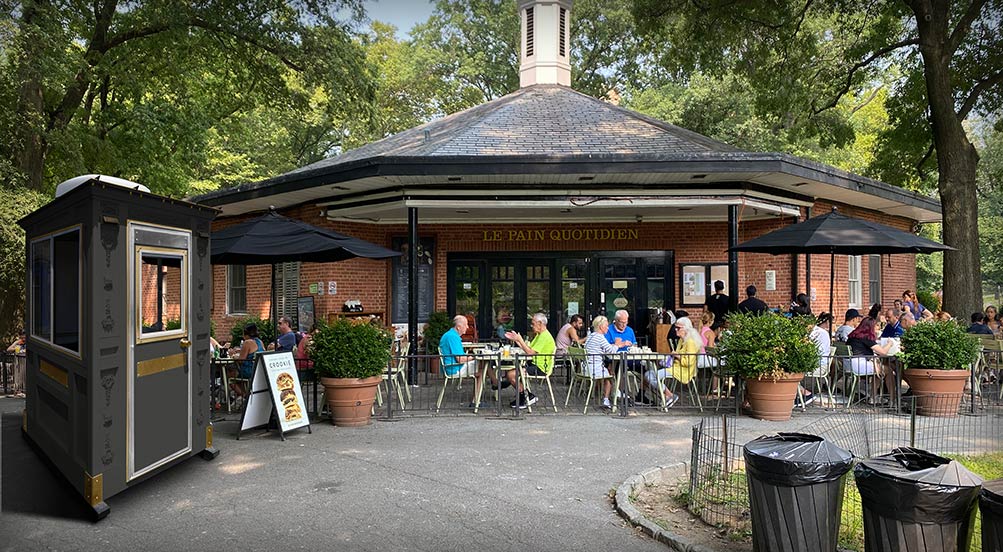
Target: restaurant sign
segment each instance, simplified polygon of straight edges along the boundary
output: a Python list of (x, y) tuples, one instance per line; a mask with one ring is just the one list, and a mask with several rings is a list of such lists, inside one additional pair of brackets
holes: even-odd
[(549, 230), (535, 229), (527, 230), (482, 230), (482, 240), (486, 242), (499, 242), (503, 241), (514, 242), (545, 241), (559, 242), (564, 241), (624, 240), (638, 240), (638, 229), (555, 229)]

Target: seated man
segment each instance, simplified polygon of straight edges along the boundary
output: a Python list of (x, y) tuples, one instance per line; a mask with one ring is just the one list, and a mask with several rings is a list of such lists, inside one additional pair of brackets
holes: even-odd
[(993, 332), (987, 324), (988, 318), (984, 313), (979, 311), (972, 314), (971, 319), (972, 325), (967, 329), (967, 333), (994, 336)]
[(857, 310), (852, 308), (846, 311), (843, 324), (836, 331), (834, 337), (837, 341), (846, 342), (850, 333), (857, 327), (863, 318)]
[[(533, 376), (548, 376), (552, 372), (556, 347), (556, 343), (547, 329), (547, 317), (541, 313), (536, 313), (532, 319), (532, 328), (535, 334), (533, 340), (527, 344), (522, 335), (515, 332), (507, 332), (506, 337), (523, 350), (527, 354), (536, 356), (523, 364), (523, 371), (527, 374)], [(525, 408), (536, 403), (538, 399), (532, 392), (526, 393), (521, 383), (516, 381), (516, 370), (509, 370), (506, 375), (511, 385), (516, 385), (520, 396), (511, 402), (511, 407)]]
[(900, 321), (902, 311), (898, 309), (888, 309), (885, 313), (886, 324), (880, 335), (881, 338), (900, 338), (904, 331)]
[(291, 352), (295, 350), (298, 344), (297, 334), (291, 328), (292, 323), (290, 318), (283, 316), (279, 318), (278, 327), (278, 336), (274, 350), (279, 351), (286, 351)]
[[(628, 325), (629, 315), (626, 310), (616, 310), (613, 322), (609, 326), (605, 336), (607, 340), (610, 344), (615, 344), (620, 341), (617, 352), (629, 351), (629, 348), (636, 345), (636, 337), (633, 329)], [(641, 377), (641, 389), (635, 399), (638, 402), (644, 404), (654, 404), (645, 397), (645, 390), (648, 386), (647, 379)], [(634, 360), (628, 359), (626, 362), (627, 369), (640, 374), (644, 372), (644, 363), (639, 360)], [(614, 356), (614, 361), (619, 357)]]
[[(453, 318), (453, 327), (444, 333), (439, 342), (439, 351), (443, 361), (442, 369), (444, 373), (452, 377), (475, 377), (475, 383), (470, 407), (479, 407), (476, 403), (483, 380), (483, 366), (479, 369), (477, 360), (473, 356), (465, 355), (460, 336), (468, 330), (468, 321), (464, 315), (458, 315)], [(492, 377), (493, 382), (496, 377)]]

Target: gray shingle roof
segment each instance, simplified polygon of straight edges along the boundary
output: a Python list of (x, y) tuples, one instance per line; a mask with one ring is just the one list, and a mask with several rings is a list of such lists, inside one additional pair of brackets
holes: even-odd
[(537, 85), (518, 90), (503, 97), (411, 129), (345, 153), (298, 169), (294, 172), (318, 169), (367, 158), (386, 156), (415, 157), (542, 154), (551, 155), (666, 154), (740, 151), (728, 145), (698, 134), (610, 104), (560, 85)]

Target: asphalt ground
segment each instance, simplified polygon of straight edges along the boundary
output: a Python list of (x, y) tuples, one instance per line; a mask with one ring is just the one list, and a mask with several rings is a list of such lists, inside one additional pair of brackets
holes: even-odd
[[(689, 461), (691, 429), (698, 417), (672, 414), (619, 416), (525, 416), (520, 418), (450, 417), (406, 418), (396, 422), (376, 421), (364, 428), (336, 428), (326, 421), (315, 424), (311, 435), (303, 429), (292, 432), (283, 443), (276, 432), (252, 431), (236, 440), (236, 419), (215, 423), (215, 443), (222, 453), (212, 462), (195, 457), (106, 500), (112, 512), (99, 523), (91, 523), (83, 499), (45, 465), (19, 434), (23, 399), (2, 398), (0, 550), (122, 550), (146, 552), (164, 550), (333, 550), (498, 551), (637, 550), (666, 551), (666, 546), (634, 531), (615, 513), (608, 494), (627, 478), (652, 467)], [(788, 423), (743, 422), (737, 430), (749, 438), (765, 433), (798, 428), (811, 421), (803, 414)]]

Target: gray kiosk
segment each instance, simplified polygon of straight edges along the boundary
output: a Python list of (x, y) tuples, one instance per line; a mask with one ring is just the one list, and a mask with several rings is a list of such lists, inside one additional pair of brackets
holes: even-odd
[(57, 187), (56, 199), (18, 222), (26, 231), (27, 268), (26, 329), (27, 337), (26, 404), (22, 425), (23, 433), (93, 508), (95, 521), (109, 512), (105, 499), (198, 453), (211, 460), (219, 453), (213, 447), (209, 408), (210, 362), (209, 347), (211, 275), (209, 252), (210, 225), (216, 209), (152, 194), (145, 187), (125, 180), (99, 175), (87, 175), (68, 180)]

